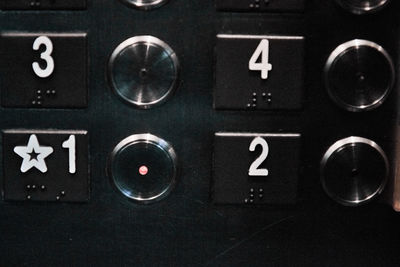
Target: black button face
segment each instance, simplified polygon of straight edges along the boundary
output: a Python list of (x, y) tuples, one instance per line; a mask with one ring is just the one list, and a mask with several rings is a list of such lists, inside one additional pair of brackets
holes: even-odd
[(71, 10), (86, 9), (86, 0), (0, 0), (0, 8), (4, 10)]
[(256, 12), (281, 11), (296, 12), (300, 12), (304, 10), (304, 0), (216, 0), (216, 5), (218, 10), (225, 11), (251, 11)]
[(5, 33), (1, 35), (1, 45), (2, 49), (0, 53), (1, 87), (2, 95), (1, 102), (3, 107), (36, 108), (83, 108), (87, 106), (87, 51), (86, 34), (82, 33), (48, 34), (50, 33)]
[(291, 110), (300, 109), (302, 105), (304, 66), (304, 38), (293, 36), (261, 36), (239, 35), (224, 35), (217, 35), (216, 61), (216, 86), (214, 96), (214, 105), (216, 109), (246, 110), (269, 110), (282, 109)]
[(216, 133), (214, 146), (213, 201), (220, 204), (291, 204), (296, 202), (299, 161), (300, 143), (300, 134), (270, 134), (236, 133)]
[(125, 196), (141, 203), (148, 203), (160, 200), (168, 195), (175, 185), (177, 173), (177, 157), (171, 145), (165, 141), (157, 137), (150, 134), (137, 134), (129, 137), (121, 141), (114, 149), (111, 155), (108, 168), (108, 173), (115, 187)]
[(347, 206), (356, 206), (367, 202), (373, 199), (380, 194), (385, 187), (388, 178), (389, 166), (388, 160), (384, 152), (380, 146), (371, 140), (365, 138), (352, 136), (338, 141), (331, 146), (325, 154), (321, 162), (321, 179), (323, 187), (327, 194), (337, 202)]
[(86, 131), (38, 131), (16, 130), (8, 130), (3, 132), (4, 196), (4, 200), (56, 201), (79, 202), (84, 202), (89, 200), (89, 184), (88, 139)]
[(339, 46), (332, 52), (327, 61), (325, 68), (325, 84), (330, 96), (335, 103), (342, 108), (354, 112), (370, 110), (379, 107), (386, 99), (394, 86), (395, 78), (395, 74), (394, 65), (388, 53), (379, 45), (370, 41), (357, 39), (345, 43)]

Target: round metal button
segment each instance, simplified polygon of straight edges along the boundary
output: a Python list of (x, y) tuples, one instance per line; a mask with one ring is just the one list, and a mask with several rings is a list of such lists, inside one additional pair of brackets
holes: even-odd
[(349, 111), (355, 112), (369, 110), (376, 108), (382, 104), (389, 94), (394, 86), (395, 76), (394, 65), (388, 53), (379, 45), (370, 41), (356, 39), (338, 46), (330, 55), (326, 63), (324, 71), (325, 75), (325, 85), (332, 100), (341, 107)]
[(111, 154), (108, 166), (108, 174), (116, 188), (125, 196), (130, 199), (143, 203), (149, 203), (160, 200), (168, 195), (174, 187), (177, 177), (177, 156), (174, 150), (170, 144), (164, 140), (151, 134), (136, 134), (128, 137), (120, 142), (114, 149)]
[(321, 182), (326, 193), (333, 199), (339, 203), (348, 206), (356, 206), (366, 202), (372, 199), (381, 193), (387, 182), (387, 178), (389, 170), (389, 165), (387, 157), (381, 147), (374, 142), (368, 139), (360, 137), (349, 137), (338, 141), (331, 146), (326, 152), (321, 161)]
[(151, 36), (138, 36), (129, 39), (120, 44), (114, 51), (109, 59), (108, 68), (108, 80), (115, 93), (124, 100), (134, 105), (139, 108), (148, 108), (165, 102), (173, 93), (178, 85), (179, 69), (179, 62), (175, 53), (166, 43), (155, 37)]
[(167, 0), (121, 0), (123, 3), (129, 6), (132, 6), (139, 9), (147, 10), (159, 7), (167, 3), (169, 1)]
[(355, 14), (363, 14), (375, 12), (381, 9), (389, 3), (389, 0), (336, 0), (337, 3), (345, 9)]

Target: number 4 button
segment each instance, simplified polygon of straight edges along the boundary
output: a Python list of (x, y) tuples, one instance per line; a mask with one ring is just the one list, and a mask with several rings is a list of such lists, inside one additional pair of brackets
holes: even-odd
[(302, 105), (304, 70), (304, 38), (301, 36), (274, 36), (252, 35), (235, 35), (221, 34), (217, 36), (216, 59), (216, 79), (214, 98), (214, 107), (217, 109), (240, 110), (276, 110), (280, 109), (291, 110), (301, 109)]
[(1, 94), (1, 104), (5, 107), (32, 108), (83, 108), (87, 106), (87, 46), (85, 33), (20, 33), (6, 32), (1, 34), (0, 43), (1, 50), (0, 55), (0, 73), (2, 73)]
[(247, 203), (262, 204), (290, 204), (295, 202), (297, 193), (297, 186), (299, 162), (300, 142), (300, 134), (295, 134), (241, 133), (216, 133), (214, 145), (213, 188), (213, 200), (215, 203), (228, 204), (243, 204)]

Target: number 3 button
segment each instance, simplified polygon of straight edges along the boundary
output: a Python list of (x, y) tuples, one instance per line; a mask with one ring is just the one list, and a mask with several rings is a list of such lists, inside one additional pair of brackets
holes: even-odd
[(233, 133), (215, 133), (213, 180), (213, 202), (221, 204), (290, 204), (295, 202), (297, 191), (298, 170), (299, 166), (300, 134)]
[(83, 108), (87, 106), (87, 54), (86, 33), (80, 33), (3, 33), (0, 40), (1, 47), (0, 70), (2, 83), (1, 88), (2, 95), (1, 102), (2, 106), (7, 107), (32, 108)]

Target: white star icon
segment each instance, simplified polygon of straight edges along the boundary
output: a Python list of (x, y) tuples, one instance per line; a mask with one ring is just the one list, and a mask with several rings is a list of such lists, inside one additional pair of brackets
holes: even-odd
[(23, 174), (29, 170), (34, 167), (43, 173), (47, 173), (47, 167), (44, 159), (52, 153), (53, 153), (53, 147), (40, 146), (36, 135), (32, 134), (29, 139), (27, 146), (18, 146), (14, 148), (14, 152), (23, 158), (22, 164), (20, 169)]

